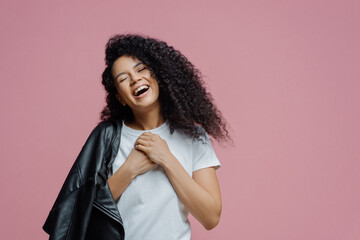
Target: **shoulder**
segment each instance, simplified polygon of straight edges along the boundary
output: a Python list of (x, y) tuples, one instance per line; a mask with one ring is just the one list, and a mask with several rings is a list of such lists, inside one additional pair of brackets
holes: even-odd
[(193, 133), (194, 133), (198, 136), (196, 137), (192, 136), (184, 131), (183, 129), (175, 129), (174, 133), (176, 133), (173, 135), (177, 136), (176, 139), (180, 139), (182, 145), (186, 145), (191, 149), (195, 150), (202, 145), (211, 145), (211, 141), (209, 136), (205, 129), (202, 126), (198, 125), (194, 125)]
[(204, 136), (207, 136), (207, 133), (203, 127), (199, 125), (195, 125), (196, 129), (196, 131), (200, 134)]
[(91, 133), (91, 135), (102, 136), (107, 137), (111, 136), (116, 132), (121, 129), (121, 122), (118, 120), (106, 120), (99, 122), (94, 128)]
[(99, 122), (96, 126), (94, 130), (103, 131), (110, 130), (114, 130), (114, 127), (115, 129), (118, 121), (116, 120), (104, 120), (100, 122)]
[(199, 136), (199, 138), (195, 139), (194, 140), (194, 141), (204, 143), (202, 144), (209, 143), (210, 143), (210, 138), (208, 134), (205, 129), (201, 126), (199, 125), (195, 125), (196, 127), (196, 131)]
[(192, 130), (191, 130), (193, 134), (197, 135), (199, 137), (194, 137), (184, 131), (183, 129), (179, 128), (174, 128), (174, 132), (179, 134), (180, 135), (185, 139), (187, 139), (192, 142), (204, 142), (210, 141), (209, 135), (208, 134), (205, 129), (201, 126), (196, 124), (194, 124)]

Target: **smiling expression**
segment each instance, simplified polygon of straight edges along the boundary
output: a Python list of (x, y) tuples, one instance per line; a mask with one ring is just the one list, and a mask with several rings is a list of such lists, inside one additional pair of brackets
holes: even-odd
[(117, 97), (118, 101), (124, 106), (128, 105), (133, 111), (133, 112), (139, 110), (159, 105), (159, 99), (158, 101), (159, 91), (159, 87), (157, 81), (151, 74), (151, 72), (148, 67), (139, 60), (134, 57), (123, 55), (117, 59), (114, 63), (112, 67), (112, 73), (114, 80), (114, 84), (118, 92)]

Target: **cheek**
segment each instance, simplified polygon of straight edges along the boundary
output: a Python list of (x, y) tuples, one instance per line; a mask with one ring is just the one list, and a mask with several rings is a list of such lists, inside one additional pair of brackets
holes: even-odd
[(120, 96), (125, 96), (132, 93), (131, 92), (128, 88), (127, 88), (120, 86), (122, 87), (117, 87), (117, 91)]
[(157, 84), (154, 89), (155, 94), (158, 98), (160, 91), (160, 90)]
[(160, 90), (159, 87), (158, 83), (155, 79), (153, 84), (155, 91), (156, 89), (156, 91), (158, 94)]

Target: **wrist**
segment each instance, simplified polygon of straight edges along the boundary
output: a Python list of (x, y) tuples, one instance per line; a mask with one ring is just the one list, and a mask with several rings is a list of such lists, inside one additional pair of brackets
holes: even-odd
[(164, 159), (160, 165), (166, 170), (170, 169), (171, 168), (172, 168), (174, 162), (178, 160), (176, 158), (172, 153), (168, 158)]
[(126, 171), (129, 175), (132, 181), (138, 174), (137, 171), (137, 169), (133, 167), (129, 161), (125, 161), (123, 165), (124, 169), (124, 171)]

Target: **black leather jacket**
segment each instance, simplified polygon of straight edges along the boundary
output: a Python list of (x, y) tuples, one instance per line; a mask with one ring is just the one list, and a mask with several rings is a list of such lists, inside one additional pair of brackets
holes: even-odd
[(97, 125), (91, 133), (71, 169), (43, 226), (44, 231), (48, 233), (51, 240), (91, 240), (95, 239), (108, 240), (123, 240), (125, 235), (121, 217), (116, 204), (109, 189), (107, 182), (107, 178), (113, 162), (117, 154), (120, 143), (121, 129), (121, 121), (104, 121)]

